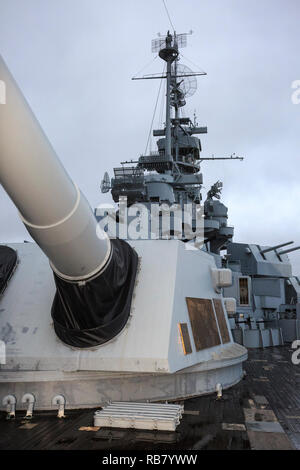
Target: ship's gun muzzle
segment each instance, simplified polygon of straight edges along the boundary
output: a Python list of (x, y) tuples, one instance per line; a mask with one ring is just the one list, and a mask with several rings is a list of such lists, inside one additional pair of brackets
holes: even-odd
[(4, 61), (0, 55), (0, 75), (1, 91), (0, 112), (0, 182), (18, 209), (22, 220), (30, 234), (50, 260), (57, 287), (57, 292), (52, 309), (55, 329), (59, 337), (65, 342), (73, 346), (86, 347), (102, 343), (112, 338), (122, 329), (129, 315), (131, 297), (137, 265), (136, 254), (128, 244), (120, 240), (109, 240), (108, 236), (97, 228), (97, 222), (87, 201), (65, 170), (9, 71)]

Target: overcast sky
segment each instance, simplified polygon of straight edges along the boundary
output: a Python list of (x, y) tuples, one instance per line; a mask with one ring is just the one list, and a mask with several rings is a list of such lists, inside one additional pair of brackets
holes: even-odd
[[(186, 115), (197, 113), (199, 125), (208, 125), (208, 134), (202, 137), (203, 156), (228, 156), (234, 152), (246, 158), (242, 161), (202, 163), (205, 191), (218, 179), (224, 182), (223, 201), (229, 208), (229, 223), (235, 227), (235, 241), (263, 244), (275, 244), (292, 240), (300, 245), (300, 187), (299, 183), (300, 105), (291, 103), (292, 82), (300, 78), (300, 36), (299, 32), (300, 0), (165, 0), (177, 33), (193, 31), (183, 52), (182, 62), (192, 68), (202, 68), (208, 76), (198, 78), (198, 91), (188, 101)], [(83, 191), (93, 207), (110, 199), (110, 195), (101, 195), (99, 185), (105, 170), (112, 176), (112, 170), (121, 160), (137, 158), (145, 148), (159, 83), (155, 80), (131, 81), (132, 77), (156, 56), (151, 53), (151, 39), (157, 37), (157, 33), (165, 33), (170, 26), (162, 0), (0, 0), (0, 52), (6, 61), (67, 170)], [(0, 186), (0, 243), (30, 239), (6, 194)], [(163, 63), (157, 58), (142, 73), (161, 72)], [(300, 252), (290, 255), (296, 274), (300, 273)]]

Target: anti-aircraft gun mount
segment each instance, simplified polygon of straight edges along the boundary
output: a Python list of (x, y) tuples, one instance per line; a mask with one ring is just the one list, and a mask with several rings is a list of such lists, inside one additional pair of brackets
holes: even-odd
[[(1, 361), (0, 398), (4, 408), (28, 407), (27, 413), (32, 414), (33, 407), (38, 409), (95, 407), (108, 400), (121, 401), (141, 401), (174, 400), (214, 392), (221, 384), (224, 389), (237, 383), (243, 377), (242, 362), (247, 358), (247, 350), (242, 346), (234, 343), (228, 321), (222, 287), (231, 285), (231, 270), (217, 268), (214, 256), (202, 250), (188, 250), (182, 240), (131, 240), (111, 239), (100, 229), (85, 198), (66, 173), (1, 57), (0, 62), (0, 78), (6, 85), (6, 105), (0, 105), (0, 181), (17, 208), (24, 224), (36, 243), (10, 243), (0, 248), (5, 257), (5, 286), (0, 301), (0, 339), (5, 347), (5, 358)], [(180, 192), (172, 173), (158, 174), (159, 181), (175, 199)], [(173, 36), (159, 52), (165, 58), (177, 46)], [(159, 196), (161, 191), (150, 178), (147, 183), (151, 189), (149, 198)], [(170, 162), (172, 158), (169, 138), (164, 155)], [(193, 177), (195, 173), (181, 171), (182, 177)], [(170, 126), (166, 132), (170, 138)]]

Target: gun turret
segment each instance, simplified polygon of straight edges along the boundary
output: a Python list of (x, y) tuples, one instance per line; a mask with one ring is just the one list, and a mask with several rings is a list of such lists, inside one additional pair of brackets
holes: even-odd
[[(0, 55), (0, 81), (4, 84), (5, 98), (0, 106), (0, 182), (18, 209), (20, 216), (28, 231), (49, 259), (54, 274), (57, 290), (52, 309), (55, 331), (64, 342), (74, 346), (85, 347), (103, 343), (120, 332), (129, 317), (131, 293), (136, 271), (136, 254), (128, 244), (120, 240), (109, 240), (108, 236), (97, 227), (97, 222), (87, 201), (65, 170), (9, 71), (4, 61)], [(129, 295), (123, 295), (127, 291)]]

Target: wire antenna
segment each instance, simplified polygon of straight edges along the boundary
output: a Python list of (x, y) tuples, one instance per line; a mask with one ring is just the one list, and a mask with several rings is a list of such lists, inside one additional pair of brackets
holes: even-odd
[[(151, 132), (153, 127), (153, 124), (156, 113), (158, 103), (161, 91), (162, 84), (163, 82), (163, 78), (161, 78), (159, 88), (157, 97), (153, 113), (152, 119), (148, 136), (145, 151), (145, 155), (146, 155), (148, 148), (151, 136)], [(163, 72), (164, 74), (165, 67), (164, 65), (164, 69)]]
[(170, 22), (170, 24), (174, 32), (175, 32), (175, 28), (172, 22), (168, 9), (166, 5), (165, 0), (162, 0), (167, 14), (168, 18)]

